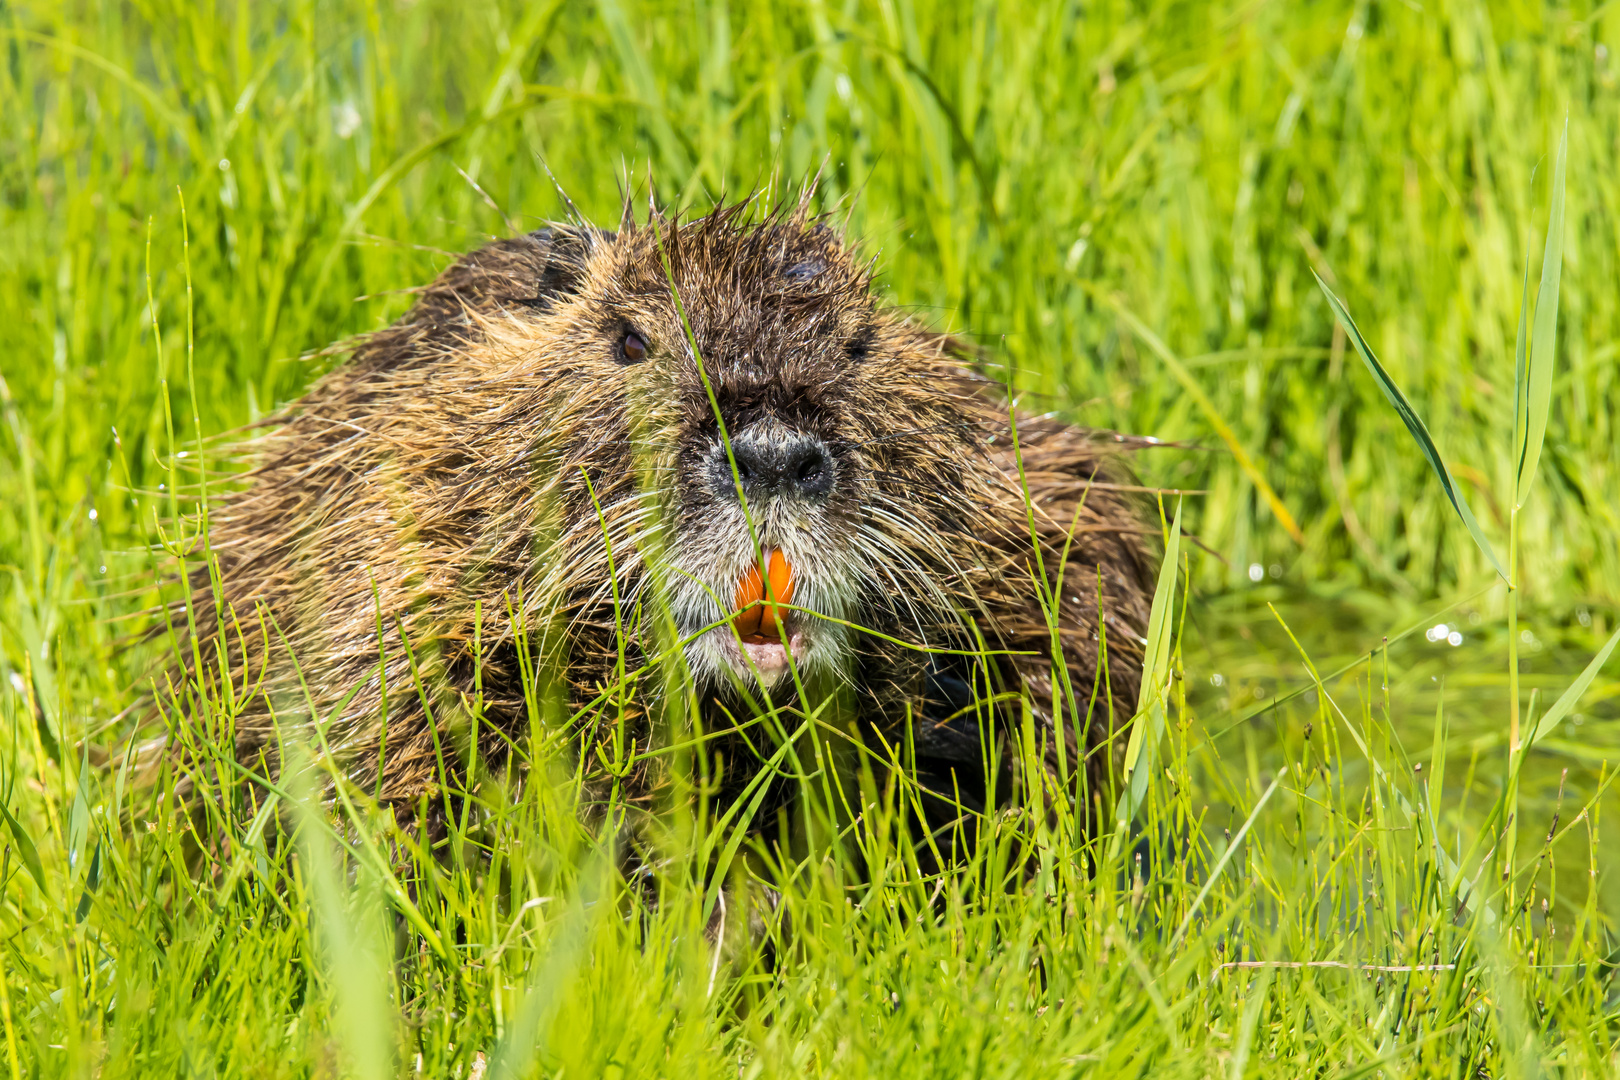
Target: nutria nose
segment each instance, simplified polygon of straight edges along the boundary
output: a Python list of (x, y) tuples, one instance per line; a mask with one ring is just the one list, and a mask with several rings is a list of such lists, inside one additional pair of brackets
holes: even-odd
[[(741, 481), (744, 493), (750, 499), (775, 495), (796, 495), (818, 499), (824, 498), (832, 489), (834, 482), (834, 464), (825, 443), (816, 436), (800, 432), (782, 433), (779, 429), (768, 432), (741, 431), (732, 438), (732, 454), (736, 467), (736, 479)], [(719, 495), (734, 494), (737, 489), (724, 445), (717, 445), (710, 467), (711, 487)]]

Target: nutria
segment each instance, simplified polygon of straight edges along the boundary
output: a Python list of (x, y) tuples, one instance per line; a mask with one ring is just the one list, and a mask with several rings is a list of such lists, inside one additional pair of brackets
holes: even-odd
[[(773, 212), (736, 204), (688, 222), (657, 212), (609, 232), (575, 221), (489, 244), (461, 258), (422, 291), (404, 318), (352, 345), (352, 356), (242, 446), (253, 463), (207, 515), (217, 580), (192, 566), (194, 636), (172, 676), (258, 688), (228, 722), (239, 759), (276, 770), (278, 739), (313, 713), (323, 719), (325, 744), (353, 782), (417, 825), (432, 792), (476, 753), (491, 764), (509, 760), (531, 732), (524, 681), (554, 671), (592, 799), (614, 785), (623, 804), (653, 805), (669, 757), (652, 756), (611, 781), (602, 762), (660, 741), (660, 701), (694, 702), (706, 758), (722, 797), (739, 793), (772, 750), (764, 730), (735, 731), (768, 703), (791, 713), (801, 693), (843, 693), (860, 736), (902, 755), (926, 791), (930, 828), (1007, 798), (1013, 769), (990, 770), (973, 703), (993, 689), (1024, 691), (1050, 768), (1085, 774), (1093, 800), (1107, 790), (1120, 729), (1135, 710), (1158, 536), (1119, 460), (1118, 440), (1046, 418), (1010, 416), (1002, 386), (978, 373), (964, 346), (879, 302), (869, 266), (803, 203)], [(1054, 671), (1085, 715), (1053, 717)], [(1054, 630), (1033, 581), (1055, 583), (1063, 569)], [(1020, 706), (995, 705), (999, 738), (1023, 723)]]

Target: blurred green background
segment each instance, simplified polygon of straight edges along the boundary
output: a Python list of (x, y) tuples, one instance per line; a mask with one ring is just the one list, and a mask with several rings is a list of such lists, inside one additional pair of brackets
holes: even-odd
[[(1521, 521), (1529, 601), (1563, 617), (1618, 599), (1616, 253), (1620, 150), (1620, 10), (1521, 3), (1257, 3), (603, 2), (595, 4), (332, 0), (280, 3), (73, 2), (6, 5), (0, 136), (0, 356), (11, 436), (0, 444), (0, 501), (23, 512), (0, 515), (0, 558), (82, 596), (74, 574), (99, 575), (101, 543), (123, 550), (151, 534), (118, 487), (155, 486), (166, 379), (180, 439), (192, 439), (192, 393), (205, 435), (237, 426), (295, 396), (329, 360), (300, 356), (391, 320), (453, 252), (566, 213), (560, 191), (599, 224), (617, 221), (623, 191), (693, 207), (821, 175), (820, 196), (876, 260), (887, 295), (933, 325), (963, 332), (1014, 372), (1031, 408), (1203, 448), (1143, 454), (1138, 465), (1150, 479), (1209, 490), (1189, 511), (1192, 528), (1227, 561), (1204, 560), (1197, 574), (1204, 590), (1247, 588), (1252, 566), (1293, 586), (1410, 598), (1484, 587), (1491, 576), (1373, 382), (1337, 341), (1310, 269), (1332, 281), (1429, 424), (1500, 547), (1509, 456), (1513, 335), (1526, 256), (1539, 262), (1549, 151), (1567, 114), (1570, 144), (1562, 335), (1544, 484)], [(1300, 527), (1302, 544), (1289, 536), (1167, 367), (1122, 324), (1123, 306), (1182, 358)], [(157, 354), (147, 300), (147, 261), (165, 352)], [(191, 296), (183, 276), (182, 195), (190, 231)], [(195, 360), (184, 352), (187, 299), (195, 304)]]
[[(1073, 862), (1064, 908), (1022, 893), (998, 915), (957, 911), (938, 924), (845, 911), (802, 939), (815, 962), (719, 983), (700, 936), (660, 914), (668, 957), (601, 912), (552, 1049), (588, 1076), (617, 1054), (647, 1075), (908, 1075), (892, 1062), (932, 1056), (934, 1074), (1051, 1075), (1093, 1060), (1102, 1074), (1243, 1075), (1252, 1035), (1260, 1071), (1289, 1076), (1417, 1061), (1409, 1075), (1613, 1064), (1616, 880), (1595, 822), (1616, 807), (1620, 685), (1610, 663), (1562, 728), (1528, 755), (1514, 818), (1531, 885), (1509, 936), (1462, 919), (1431, 876), (1439, 844), (1473, 844), (1505, 785), (1506, 641), (1518, 637), (1526, 709), (1560, 694), (1613, 628), (1620, 597), (1620, 290), (1620, 5), (1514, 2), (1263, 3), (865, 0), (505, 2), (486, 0), (73, 0), (0, 6), (0, 802), (18, 816), (0, 858), (0, 1008), (8, 1059), (71, 1075), (193, 1071), (333, 1076), (326, 975), (371, 970), (320, 957), (283, 849), (272, 874), (262, 837), (242, 841), (249, 878), (193, 883), (185, 821), (123, 821), (124, 776), (73, 756), (120, 743), (147, 651), (122, 647), (157, 593), (159, 522), (186, 505), (168, 488), (167, 456), (271, 413), (342, 356), (326, 346), (388, 323), (457, 252), (571, 211), (612, 227), (627, 195), (703, 211), (721, 198), (787, 194), (819, 175), (818, 200), (871, 255), (890, 301), (981, 346), (988, 369), (1016, 382), (1027, 408), (1177, 444), (1136, 455), (1144, 480), (1205, 491), (1187, 502), (1188, 525), (1216, 555), (1194, 557), (1168, 781), (1152, 789), (1194, 838), (1163, 909), (1180, 915), (1213, 856), (1286, 772), (1290, 780), (1211, 899), (1236, 920), (1204, 926), (1193, 949), (1152, 936), (1155, 902)], [(1337, 334), (1311, 270), (1332, 284), (1428, 424), (1498, 552), (1505, 552), (1516, 328), (1525, 263), (1540, 266), (1550, 154), (1567, 117), (1569, 148), (1561, 323), (1551, 420), (1535, 493), (1519, 518), (1524, 622), (1505, 626), (1502, 589), (1366, 370)], [(403, 965), (397, 992), (428, 1062), (470, 1062), (553, 943), (574, 940), (559, 907), (509, 912), (491, 880), (463, 871), (438, 883), (451, 959)], [(1261, 954), (1395, 963), (1396, 980), (1317, 974), (1248, 983), (1222, 958)], [(1312, 685), (1303, 652), (1349, 714), (1336, 724), (1322, 695), (1268, 703)], [(1228, 447), (1246, 454), (1297, 528), (1289, 530)], [(1338, 678), (1327, 673), (1411, 625), (1419, 630)], [(503, 826), (512, 847), (551, 835), (519, 813)], [(1385, 824), (1406, 798), (1430, 815), (1425, 829)], [(557, 835), (572, 834), (575, 807), (559, 802), (540, 816)], [(1025, 947), (1054, 959), (1042, 998)], [(19, 870), (30, 832), (43, 863)]]

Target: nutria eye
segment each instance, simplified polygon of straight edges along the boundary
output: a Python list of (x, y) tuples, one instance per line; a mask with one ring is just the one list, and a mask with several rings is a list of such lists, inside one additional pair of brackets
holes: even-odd
[(647, 356), (647, 347), (645, 342), (635, 331), (627, 332), (620, 345), (621, 359), (622, 363), (638, 363), (645, 360)]

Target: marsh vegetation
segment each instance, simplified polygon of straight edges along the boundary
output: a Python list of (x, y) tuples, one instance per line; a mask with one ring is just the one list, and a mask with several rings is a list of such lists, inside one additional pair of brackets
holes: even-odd
[[(21, 1076), (1014, 1076), (1583, 1076), (1620, 1071), (1620, 867), (1612, 834), (1620, 734), (1620, 660), (1605, 665), (1620, 612), (1620, 56), (1620, 12), (1603, 5), (821, 2), (214, 2), (75, 0), (6, 7), (0, 95), (0, 801), (0, 1072)], [(1024, 811), (988, 820), (963, 871), (930, 879), (901, 841), (908, 789), (832, 765), (837, 733), (811, 738), (809, 847), (765, 852), (716, 809), (674, 815), (686, 854), (662, 869), (650, 906), (574, 809), (577, 752), (538, 698), (525, 785), (478, 772), (440, 850), (397, 833), (360, 791), (322, 807), (310, 783), (180, 812), (171, 785), (135, 783), (125, 749), (178, 720), (137, 707), (168, 639), (133, 637), (164, 591), (202, 476), (230, 483), (217, 441), (294, 397), (342, 356), (322, 347), (387, 324), (457, 251), (573, 213), (611, 226), (627, 192), (690, 208), (818, 175), (818, 203), (866, 247), (890, 300), (969, 338), (1030, 411), (1162, 440), (1134, 461), (1187, 533), (1159, 599), (1164, 628), (1122, 829), (1088, 832), (1062, 786), (1026, 791)], [(723, 878), (779, 891), (775, 920), (719, 949), (709, 937)], [(1385, 394), (1397, 386), (1433, 441), (1431, 462)], [(1550, 233), (1563, 271), (1555, 305), (1541, 272)], [(1337, 320), (1319, 280), (1343, 301), (1362, 337)]]

